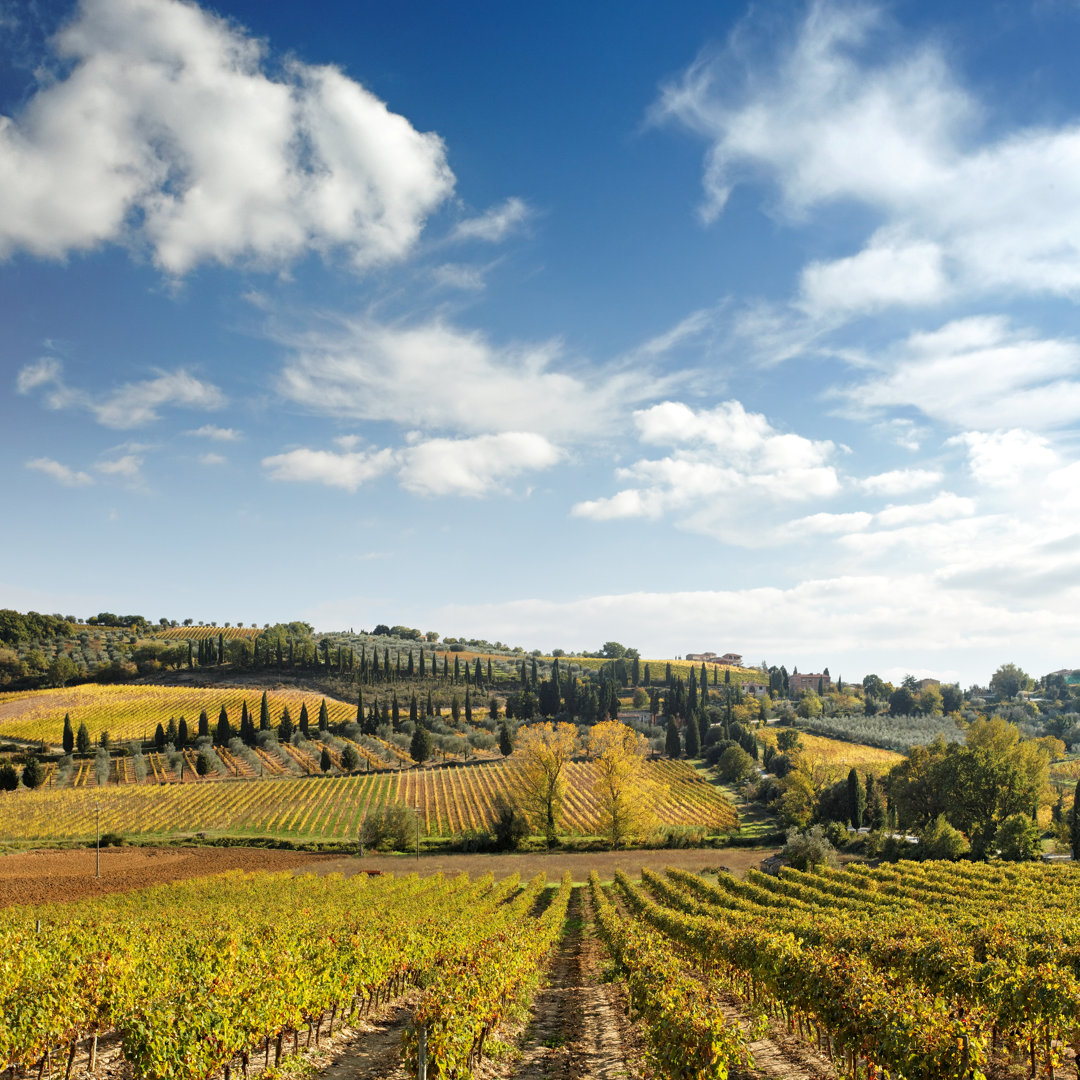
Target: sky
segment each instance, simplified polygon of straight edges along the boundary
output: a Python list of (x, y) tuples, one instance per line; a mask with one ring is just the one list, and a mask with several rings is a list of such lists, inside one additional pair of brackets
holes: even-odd
[(981, 684), (1005, 661), (1037, 674), (1076, 665), (1080, 614), (1080, 79), (1080, 7), (1073, 3), (567, 3), (321, 1), (316, 7), (253, 0), (0, 0), (0, 606), (83, 616), (100, 611), (259, 624), (301, 618), (326, 631), (394, 624), (539, 648), (595, 649), (611, 638), (658, 658), (708, 650), (845, 677), (918, 675)]

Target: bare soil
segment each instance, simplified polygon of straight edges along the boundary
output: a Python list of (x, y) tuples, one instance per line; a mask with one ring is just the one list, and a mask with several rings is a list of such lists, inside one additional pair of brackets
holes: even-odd
[(492, 854), (422, 854), (420, 859), (404, 854), (331, 857), (312, 868), (317, 873), (342, 873), (348, 876), (360, 872), (381, 872), (455, 875), (464, 872), (474, 878), (490, 871), (499, 879), (517, 871), (527, 881), (543, 870), (551, 882), (558, 881), (568, 869), (575, 883), (585, 883), (594, 869), (602, 880), (612, 880), (616, 869), (621, 869), (633, 878), (639, 876), (642, 867), (658, 872), (670, 867), (699, 872), (725, 867), (741, 878), (749, 867), (757, 868), (765, 857), (776, 853), (776, 849), (684, 849), (638, 850), (623, 852), (571, 852)]
[(95, 853), (93, 849), (43, 850), (0, 856), (0, 907), (16, 904), (37, 904), (77, 900), (237, 869), (299, 872), (318, 871), (325, 862), (335, 856), (257, 848), (156, 848), (102, 848), (101, 853), (101, 879), (95, 877)]

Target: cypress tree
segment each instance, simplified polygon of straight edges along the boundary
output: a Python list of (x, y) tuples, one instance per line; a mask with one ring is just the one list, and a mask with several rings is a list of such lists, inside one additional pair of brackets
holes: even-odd
[(85, 755), (89, 753), (91, 746), (91, 742), (85, 722), (81, 722), (76, 737), (76, 747), (80, 755)]
[(409, 720), (415, 725), (418, 721), (418, 703), (416, 694), (412, 693), (410, 701), (410, 713)]
[(460, 662), (459, 658), (456, 654), (455, 657), (453, 680), (456, 685), (460, 677)]
[(483, 674), (481, 661), (478, 656), (475, 661), (474, 682), (479, 688), (482, 684), (483, 680)]
[(699, 706), (695, 719), (699, 732), (699, 745), (704, 747), (709, 724), (709, 722), (702, 702)]
[(418, 724), (414, 730), (410, 744), (410, 755), (418, 765), (422, 765), (430, 755), (431, 742), (429, 733), (423, 725)]
[(407, 670), (407, 675), (411, 678), (415, 675), (413, 653), (410, 648), (408, 655)]
[(445, 680), (449, 677), (448, 672), (448, 657), (444, 652), (443, 665), (443, 679)]
[(419, 654), (419, 676), (422, 680), (426, 675), (425, 666), (425, 654), (422, 647)]
[(198, 724), (198, 738), (209, 737), (210, 732), (209, 729), (209, 723), (206, 709), (200, 711), (200, 714)]
[(75, 744), (75, 737), (69, 714), (65, 714), (62, 739), (64, 752), (67, 754), (72, 754)]
[(246, 700), (242, 701), (242, 710), (240, 726), (241, 738), (245, 743), (249, 743), (248, 734), (248, 729), (250, 722), (250, 718)]
[(689, 680), (688, 699), (688, 713), (695, 714), (697, 710), (697, 678), (695, 669), (691, 667)]
[(294, 733), (293, 723), (287, 705), (283, 709), (278, 731), (278, 738), (281, 743), (290, 743)]
[(685, 746), (687, 757), (693, 759), (698, 757), (700, 753), (700, 734), (698, 726), (694, 718), (688, 718), (686, 722), (684, 735), (685, 741)]
[(402, 673), (401, 654), (399, 649), (395, 656), (395, 679), (400, 680)]
[(707, 687), (708, 682), (706, 665), (704, 661), (702, 661), (700, 675), (700, 685), (703, 690)]
[(454, 693), (451, 703), (451, 717), (456, 726), (460, 720), (460, 703), (457, 695)]
[(500, 704), (498, 698), (493, 694), (489, 697), (488, 706), (489, 718), (492, 722), (499, 720), (500, 712)]
[(318, 724), (320, 731), (328, 731), (329, 725), (328, 711), (325, 699), (322, 699), (320, 706)]
[(356, 723), (362, 730), (364, 722), (364, 718), (362, 687), (358, 688), (358, 701), (356, 719)]
[(731, 673), (730, 668), (725, 668), (725, 677), (724, 681), (726, 685), (731, 683)]
[(232, 736), (231, 728), (225, 706), (223, 705), (220, 712), (215, 735), (215, 744), (221, 746), (227, 746)]
[(193, 671), (194, 665), (194, 661), (192, 643), (188, 639), (187, 644), (188, 658), (187, 656), (188, 669)]
[(265, 731), (270, 729), (270, 715), (266, 690), (263, 691), (260, 707), (260, 716), (259, 729)]
[(158, 751), (162, 751), (164, 748), (166, 739), (165, 730), (162, 724), (159, 721), (156, 726), (154, 737), (154, 744)]
[(218, 640), (218, 650), (217, 661), (219, 665), (224, 664), (224, 637), (223, 633), (219, 633)]
[(385, 697), (381, 704), (381, 724), (389, 727), (391, 722), (389, 703)]
[(172, 745), (175, 749), (178, 739), (178, 729), (175, 717), (170, 717), (168, 725), (166, 729), (165, 736), (166, 743)]
[(665, 740), (665, 752), (669, 758), (678, 758), (681, 754), (681, 743), (676, 723), (674, 717), (670, 717), (667, 724)]
[(425, 712), (427, 717), (434, 717), (434, 710), (431, 691), (428, 689)]
[(383, 670), (384, 680), (389, 682), (391, 675), (389, 652), (388, 647), (384, 647)]
[(866, 823), (873, 829), (880, 829), (884, 827), (886, 820), (886, 810), (880, 787), (877, 783), (873, 774), (868, 772), (866, 780)]
[(400, 708), (396, 690), (394, 690), (392, 695), (391, 716), (391, 722), (393, 731), (398, 731), (400, 727)]
[(465, 720), (468, 725), (472, 726), (472, 705), (471, 692), (470, 688), (466, 688), (464, 711), (465, 709)]
[(848, 790), (848, 817), (851, 824), (856, 830), (862, 827), (866, 803), (866, 795), (860, 778), (854, 766), (849, 772), (847, 784)]
[(500, 723), (499, 740), (499, 745), (500, 753), (505, 757), (509, 756), (513, 751), (513, 742), (511, 732), (507, 722), (505, 719)]
[(181, 715), (178, 726), (177, 740), (180, 748), (186, 746), (189, 741), (189, 734), (186, 719)]
[(302, 705), (299, 720), (299, 729), (301, 734), (306, 738), (309, 734), (309, 717), (305, 701)]
[(665, 682), (667, 687), (672, 688), (672, 671), (671, 662), (666, 662)]
[(490, 657), (487, 662), (487, 683), (490, 688), (493, 684), (493, 673), (492, 662)]
[(328, 772), (332, 767), (332, 760), (329, 749), (324, 746), (321, 753), (320, 760), (320, 768), (323, 773)]
[(531, 667), (531, 682), (534, 689), (538, 684), (538, 666), (536, 657), (533, 657)]

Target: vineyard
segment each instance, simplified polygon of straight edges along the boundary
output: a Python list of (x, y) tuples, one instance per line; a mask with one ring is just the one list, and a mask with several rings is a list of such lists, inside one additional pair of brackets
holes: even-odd
[[(799, 748), (801, 757), (813, 766), (822, 766), (831, 779), (837, 779), (854, 767), (864, 772), (884, 773), (903, 760), (902, 755), (892, 750), (799, 732)], [(755, 734), (762, 743), (776, 746), (777, 730), (768, 726)]]
[[(224, 707), (234, 728), (238, 727), (244, 702), (252, 716), (259, 717), (262, 690), (176, 686), (84, 684), (67, 688), (0, 694), (0, 736), (60, 746), (65, 715), (69, 715), (75, 728), (84, 723), (92, 740), (97, 741), (105, 730), (114, 742), (152, 739), (157, 724), (183, 717), (193, 732), (201, 711), (206, 711), (213, 725)], [(304, 704), (315, 721), (323, 698), (318, 694), (285, 688), (267, 692), (271, 726), (276, 728), (286, 706), (295, 725)], [(357, 705), (326, 698), (330, 724), (343, 724), (356, 720)]]
[[(481, 762), (465, 766), (407, 770), (362, 776), (266, 777), (247, 781), (197, 778), (194, 768), (186, 770), (187, 783), (111, 783), (101, 787), (47, 788), (0, 794), (0, 838), (41, 841), (86, 839), (94, 836), (99, 806), (101, 830), (131, 836), (161, 837), (179, 833), (212, 832), (240, 836), (352, 840), (364, 815), (393, 802), (418, 809), (422, 835), (446, 837), (488, 828), (494, 818), (494, 799), (515, 789), (514, 758), (505, 761)], [(653, 807), (660, 824), (728, 830), (737, 826), (737, 816), (731, 804), (687, 762), (661, 761), (646, 764), (656, 784)], [(572, 833), (594, 835), (600, 814), (593, 792), (596, 765), (588, 761), (568, 764), (563, 826)]]
[(0, 926), (0, 948), (7, 959), (0, 991), (0, 1062), (14, 1071), (71, 1069), (78, 1055), (93, 1074), (100, 1039), (115, 1036), (131, 1074), (144, 1080), (211, 1077), (235, 1064), (247, 1075), (249, 1065), (277, 1066), (285, 1054), (324, 1036), (407, 989), (423, 986), (403, 1053), (414, 1063), (422, 1041), (432, 1076), (465, 1075), (506, 1011), (528, 999), (552, 944), (561, 933), (571, 886), (568, 877), (545, 906), (543, 874), (522, 888), (516, 874), (495, 885), (493, 878), (349, 878), (237, 873), (68, 905), (8, 909)]
[(857, 863), (844, 870), (784, 871), (777, 877), (750, 870), (743, 881), (721, 873), (715, 885), (686, 872), (671, 870), (663, 877), (643, 870), (640, 888), (619, 871), (610, 895), (591, 881), (600, 930), (627, 980), (632, 1006), (642, 1018), (654, 1064), (669, 1075), (672, 1054), (700, 1065), (702, 1071), (683, 1075), (724, 1076), (720, 1067), (745, 1061), (751, 1053), (730, 1001), (737, 998), (744, 1018), (756, 1014), (808, 1042), (845, 1077), (902, 1077), (911, 1080), (978, 1080), (989, 1067), (1021, 1066), (1033, 1076), (1054, 1076), (1077, 1043), (1080, 984), (1080, 869), (1026, 864), (903, 863), (872, 869)]
[(227, 641), (237, 639), (253, 639), (263, 632), (260, 628), (243, 626), (221, 627), (200, 625), (200, 626), (164, 627), (149, 627), (145, 635), (164, 640), (195, 641), (207, 639), (216, 641), (221, 636)]

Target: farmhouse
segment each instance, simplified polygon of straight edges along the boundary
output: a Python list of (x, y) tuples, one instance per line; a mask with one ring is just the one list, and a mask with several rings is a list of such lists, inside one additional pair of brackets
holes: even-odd
[(828, 673), (797, 673), (789, 676), (789, 689), (792, 694), (807, 690), (818, 691), (820, 685), (823, 691), (832, 689), (832, 682)]
[(685, 655), (685, 659), (692, 662), (702, 662), (726, 666), (742, 667), (743, 655), (729, 652), (719, 656), (714, 652), (704, 652), (702, 653), (689, 653)]

